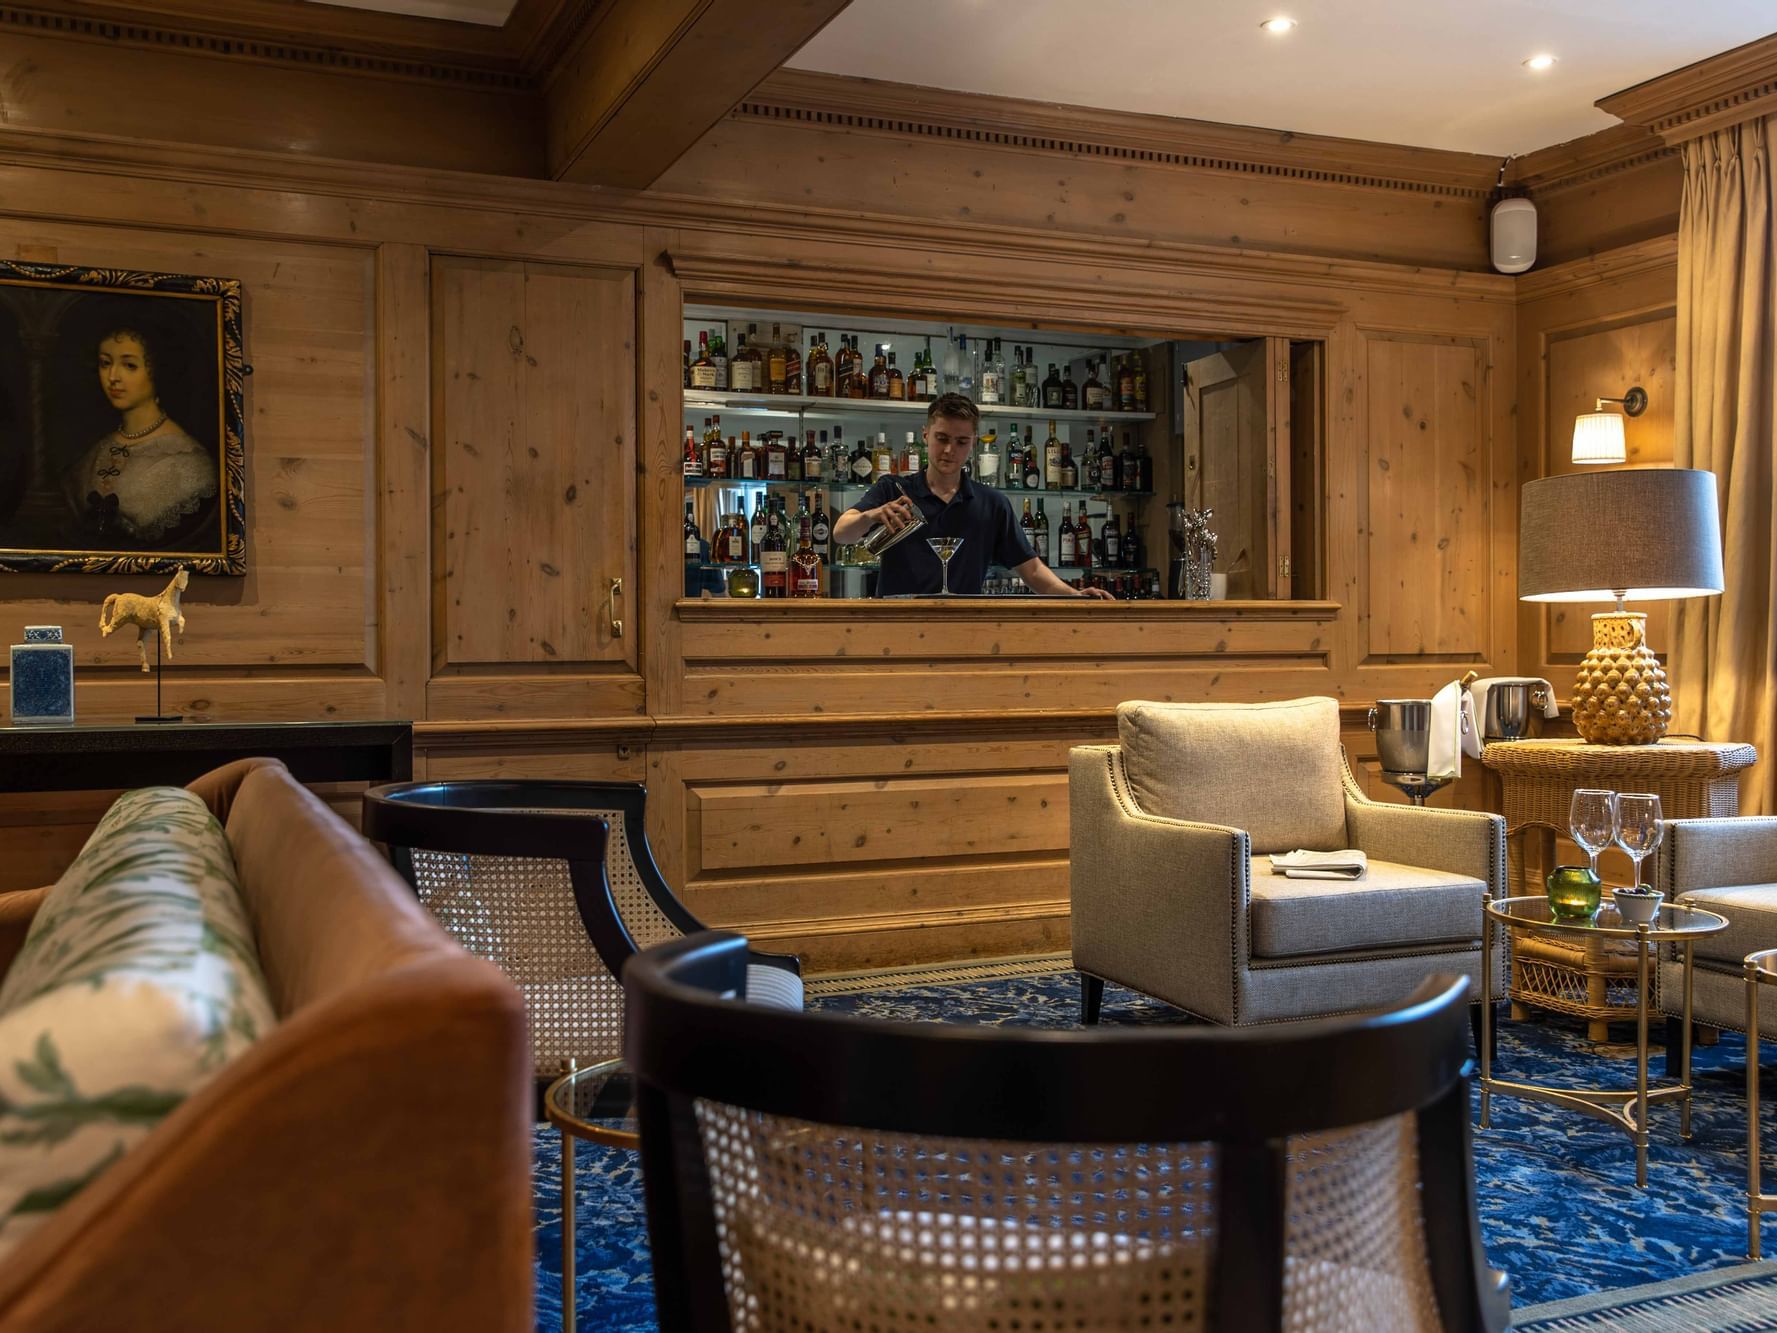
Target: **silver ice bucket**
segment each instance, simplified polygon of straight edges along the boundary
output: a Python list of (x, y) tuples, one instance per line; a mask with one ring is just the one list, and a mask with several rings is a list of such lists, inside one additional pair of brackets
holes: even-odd
[(1424, 774), (1428, 768), (1431, 703), (1430, 699), (1408, 699), (1404, 700), (1380, 700), (1367, 711), (1368, 728), (1376, 735), (1379, 760), (1384, 773)]
[(1539, 717), (1547, 701), (1546, 688), (1539, 679), (1500, 681), (1488, 689), (1484, 717), (1481, 722), (1483, 738), (1489, 741), (1508, 741), (1522, 739), (1530, 730), (1533, 717)]

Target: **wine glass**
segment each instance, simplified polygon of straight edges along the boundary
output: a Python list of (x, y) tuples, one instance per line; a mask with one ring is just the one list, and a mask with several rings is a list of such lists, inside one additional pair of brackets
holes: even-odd
[(1644, 858), (1653, 853), (1662, 840), (1664, 829), (1660, 799), (1657, 794), (1639, 793), (1622, 793), (1617, 798), (1617, 827), (1615, 841), (1631, 858), (1634, 864), (1634, 885), (1639, 886), (1641, 882), (1640, 867)]
[(943, 579), (941, 595), (946, 596), (950, 595), (948, 587), (948, 564), (956, 552), (964, 542), (964, 538), (956, 536), (927, 537), (927, 543), (940, 560)]
[(1570, 833), (1575, 843), (1588, 854), (1592, 873), (1597, 874), (1599, 852), (1611, 844), (1616, 833), (1616, 793), (1600, 789), (1578, 789), (1573, 794), (1570, 805)]

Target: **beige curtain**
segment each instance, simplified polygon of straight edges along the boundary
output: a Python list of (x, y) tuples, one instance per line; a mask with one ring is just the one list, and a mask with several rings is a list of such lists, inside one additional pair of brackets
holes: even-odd
[(1721, 503), (1726, 593), (1679, 603), (1677, 636), (1669, 656), (1675, 707), (1673, 731), (1755, 744), (1760, 760), (1742, 781), (1742, 813), (1777, 814), (1777, 638), (1772, 605), (1777, 589), (1777, 539), (1772, 524), (1777, 492), (1777, 186), (1773, 180), (1777, 117), (1765, 117), (1717, 131), (1684, 144), (1684, 181), (1679, 234), (1677, 389), (1674, 450), (1675, 464), (1715, 472)]

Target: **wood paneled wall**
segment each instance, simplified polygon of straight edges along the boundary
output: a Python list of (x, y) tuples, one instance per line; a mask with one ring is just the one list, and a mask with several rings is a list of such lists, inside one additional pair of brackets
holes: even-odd
[[(1584, 287), (1545, 295), (1543, 325), (1520, 312), (1515, 281), (1481, 271), (1480, 197), (1337, 177), (1092, 158), (1033, 144), (947, 144), (935, 137), (741, 114), (722, 123), (650, 194), (147, 146), (12, 129), (0, 136), (0, 254), (226, 275), (244, 280), (248, 334), (250, 575), (198, 582), (188, 596), (189, 636), (167, 684), (180, 712), (225, 718), (415, 717), (423, 774), (645, 778), (656, 855), (699, 912), (829, 967), (1065, 947), (1066, 749), (1111, 736), (1120, 699), (1340, 697), (1360, 768), (1372, 760), (1361, 708), (1378, 695), (1424, 694), (1464, 670), (1515, 670), (1522, 627), (1514, 597), (1522, 339), (1624, 318), (1588, 313)], [(956, 605), (940, 616), (886, 604), (773, 607), (680, 601), (679, 314), (687, 298), (1148, 333), (1287, 337), (1325, 343), (1324, 376), (1310, 410), (1325, 419), (1325, 499), (1316, 558), (1325, 600), (1197, 606)], [(129, 581), (34, 577), (0, 587), (6, 623), (62, 622), (76, 645), (82, 718), (118, 721), (139, 712), (146, 687), (123, 648), (96, 638), (97, 601)], [(38, 881), (63, 864), (98, 806), (80, 796), (0, 806), (8, 883)], [(1485, 799), (1476, 775), (1443, 802)]]

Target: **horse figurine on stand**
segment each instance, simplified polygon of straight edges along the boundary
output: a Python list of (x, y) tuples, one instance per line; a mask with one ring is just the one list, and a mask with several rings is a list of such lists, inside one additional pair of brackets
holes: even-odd
[(186, 622), (180, 608), (180, 594), (189, 584), (189, 571), (181, 566), (164, 590), (156, 597), (125, 593), (108, 595), (103, 602), (99, 625), (101, 637), (107, 637), (122, 625), (138, 626), (138, 647), (142, 673), (148, 673), (150, 669), (146, 645), (151, 635), (159, 634), (158, 646), (168, 660), (172, 659), (173, 631), (176, 627), (181, 643)]

